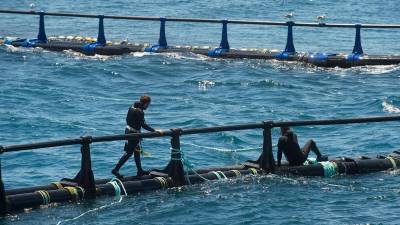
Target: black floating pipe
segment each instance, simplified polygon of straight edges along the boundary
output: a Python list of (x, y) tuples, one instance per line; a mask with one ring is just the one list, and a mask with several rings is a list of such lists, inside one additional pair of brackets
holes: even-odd
[(268, 172), (274, 172), (275, 163), (273, 154), (272, 149), (272, 136), (271, 131), (273, 127), (272, 126), (272, 121), (271, 121), (263, 123), (265, 124), (265, 126), (263, 132), (263, 150), (261, 155), (257, 161), (258, 161), (260, 168), (261, 168)]
[[(25, 188), (9, 189), (5, 191), (6, 195), (14, 195), (18, 194), (34, 192), (40, 190), (53, 190), (60, 189), (60, 185), (63, 186), (64, 182), (62, 181), (59, 186), (56, 181), (48, 185), (37, 186)], [(246, 167), (243, 165), (234, 165), (232, 166), (219, 167), (200, 169), (196, 170), (197, 175), (198, 174), (202, 174), (207, 173), (211, 171), (216, 171), (237, 170), (244, 170), (242, 169)], [(128, 176), (124, 177), (121, 181), (125, 182), (130, 181), (135, 181), (151, 179), (153, 177), (150, 175), (145, 175), (140, 177), (132, 176)], [(97, 179), (99, 180), (95, 180), (95, 184), (97, 185), (104, 184), (108, 182), (112, 179)], [(191, 175), (195, 174), (193, 171), (189, 171), (188, 174)]]
[[(2, 179), (1, 166), (1, 159), (0, 161), (0, 215), (5, 215), (7, 211), (6, 195), (5, 192), (4, 184)], [(1, 145), (0, 147), (1, 149)]]
[(99, 25), (98, 32), (97, 43), (102, 44), (100, 45), (105, 45), (106, 43), (106, 41), (104, 29), (104, 15), (100, 15), (98, 16), (99, 20)]
[(45, 31), (44, 14), (44, 12), (39, 12), (39, 17), (40, 15), (39, 22), (39, 29), (38, 36), (37, 38), (40, 43), (47, 43), (47, 37)]

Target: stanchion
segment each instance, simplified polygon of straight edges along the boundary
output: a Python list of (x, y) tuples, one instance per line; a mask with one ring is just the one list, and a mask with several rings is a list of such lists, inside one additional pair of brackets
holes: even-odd
[[(82, 142), (81, 149), (82, 158), (81, 161), (81, 168), (80, 170), (73, 180), (77, 185), (81, 187), (85, 190), (85, 194), (84, 197), (87, 198), (95, 198), (96, 196), (96, 190), (95, 181), (91, 165), (90, 146), (91, 141), (92, 143), (92, 137), (90, 136), (85, 136), (81, 137), (81, 144)], [(64, 179), (67, 180), (69, 179)]]
[(272, 149), (272, 138), (271, 131), (273, 127), (273, 122), (271, 121), (267, 121), (269, 122), (264, 122), (263, 135), (263, 151), (261, 155), (257, 161), (259, 164), (260, 168), (261, 168), (267, 172), (274, 172), (275, 163), (273, 154)]
[(44, 14), (44, 12), (39, 12), (39, 29), (38, 36), (37, 38), (40, 43), (46, 43), (47, 41), (47, 37), (45, 31)]
[(180, 150), (180, 137), (182, 130), (180, 129), (171, 129), (172, 133), (171, 144), (171, 159), (164, 171), (172, 180), (174, 186), (181, 186), (186, 184), (185, 176), (184, 172), (185, 172), (183, 167), (181, 151)]

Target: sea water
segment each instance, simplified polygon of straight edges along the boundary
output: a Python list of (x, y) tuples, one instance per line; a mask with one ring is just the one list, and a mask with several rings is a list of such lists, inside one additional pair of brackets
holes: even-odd
[[(9, 145), (78, 137), (84, 135), (98, 136), (124, 133), (126, 109), (143, 94), (151, 95), (153, 101), (146, 113), (146, 122), (158, 129), (205, 127), (265, 121), (317, 119), (391, 115), (400, 114), (400, 69), (399, 65), (362, 67), (348, 69), (332, 68), (317, 68), (298, 63), (257, 60), (224, 60), (189, 54), (148, 54), (138, 53), (121, 56), (87, 56), (69, 51), (56, 53), (39, 49), (26, 49), (0, 46), (0, 145)], [(286, 177), (271, 175), (216, 182), (139, 194), (126, 197), (118, 204), (113, 198), (106, 197), (74, 204), (67, 203), (10, 215), (2, 219), (2, 224), (250, 224), (399, 224), (400, 179), (397, 171), (371, 174), (322, 178)], [(158, 16), (285, 21), (284, 15), (291, 11), (295, 14), (294, 21), (316, 22), (317, 15), (327, 15), (325, 22), (340, 23), (398, 23), (400, 18), (398, 1), (367, 0), (363, 1), (308, 0), (242, 1), (130, 1), (126, 0), (92, 1), (36, 1), (3, 1), (1, 8), (20, 10), (37, 10), (113, 15)], [(368, 156), (385, 155), (400, 148), (400, 125), (396, 122), (334, 126), (311, 126), (294, 128), (301, 145), (310, 138), (314, 139), (323, 153), (331, 157), (344, 156)], [(81, 158), (79, 146), (63, 147), (1, 154), (2, 177), (7, 189), (47, 184), (65, 177), (73, 177), (79, 171)], [(246, 160), (258, 158), (262, 141), (262, 129), (184, 136), (180, 141), (185, 155), (196, 168), (237, 164)], [(294, 42), (297, 51), (340, 52), (351, 53), (354, 43), (355, 29), (294, 27)], [(283, 27), (236, 25), (228, 24), (228, 34), (231, 47), (281, 49), (285, 46), (287, 29)], [(171, 45), (219, 46), (221, 32), (221, 24), (174, 23), (166, 21), (167, 42)], [(105, 19), (105, 31), (107, 40), (155, 44), (158, 40), (159, 22), (111, 20)], [(97, 19), (55, 17), (45, 16), (47, 36), (62, 35), (97, 36)], [(370, 54), (395, 54), (400, 52), (399, 38), (400, 32), (395, 30), (363, 29), (361, 34), (364, 52)], [(96, 178), (111, 177), (110, 171), (123, 153), (124, 142), (95, 143), (91, 147), (93, 171)], [(37, 34), (38, 16), (0, 14), (0, 36), (35, 38)], [(144, 169), (163, 168), (170, 159), (169, 138), (143, 140), (143, 149), (152, 155), (143, 159)], [(123, 175), (134, 175), (136, 170), (132, 159), (120, 170)], [(280, 130), (273, 129), (274, 155)]]

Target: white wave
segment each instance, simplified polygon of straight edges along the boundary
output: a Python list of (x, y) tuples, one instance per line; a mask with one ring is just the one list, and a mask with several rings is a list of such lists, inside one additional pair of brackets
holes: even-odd
[(382, 103), (383, 111), (391, 113), (400, 113), (400, 108), (397, 107), (387, 101), (383, 101)]
[(105, 61), (111, 59), (119, 58), (119, 56), (114, 56), (100, 55), (96, 54), (92, 56), (83, 54), (83, 53), (78, 52), (71, 50), (64, 50), (63, 52), (68, 56), (73, 58), (74, 59), (79, 60), (83, 59), (90, 60), (94, 60)]
[(210, 88), (215, 86), (215, 82), (207, 80), (203, 80), (198, 82), (199, 90), (206, 91)]
[(134, 52), (129, 54), (135, 57), (142, 57), (154, 54), (155, 53), (143, 52)]
[(400, 65), (375, 65), (373, 66), (367, 66), (355, 67), (351, 68), (352, 71), (361, 72), (359, 73), (366, 74), (377, 75), (381, 74), (385, 74), (390, 73), (396, 71), (400, 69)]

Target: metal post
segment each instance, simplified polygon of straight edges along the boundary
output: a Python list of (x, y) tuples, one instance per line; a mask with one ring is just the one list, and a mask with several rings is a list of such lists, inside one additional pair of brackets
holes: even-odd
[(85, 136), (81, 137), (81, 144), (82, 142), (81, 151), (82, 156), (81, 163), (81, 169), (77, 175), (74, 179), (80, 187), (81, 186), (85, 191), (85, 198), (95, 198), (96, 196), (96, 189), (94, 177), (91, 165), (90, 146), (91, 141), (92, 143), (92, 137), (90, 136)]
[(288, 28), (287, 41), (286, 46), (284, 52), (289, 53), (296, 53), (293, 41), (293, 28), (294, 22), (292, 21), (288, 21), (287, 24)]
[(363, 51), (361, 43), (361, 37), (360, 33), (361, 27), (363, 25), (359, 24), (356, 24), (355, 27), (356, 27), (356, 31), (355, 42), (352, 53), (355, 55), (362, 55), (363, 53)]
[(99, 20), (99, 28), (98, 32), (97, 43), (104, 45), (106, 44), (106, 40), (104, 30), (104, 15), (100, 15), (98, 16)]
[(167, 42), (166, 38), (165, 29), (166, 18), (162, 18), (164, 17), (160, 18), (160, 31), (158, 43), (159, 46), (162, 47), (166, 48), (167, 46)]
[(271, 121), (267, 121), (269, 122), (264, 122), (263, 139), (263, 151), (261, 155), (258, 160), (260, 167), (261, 168), (268, 172), (274, 172), (275, 163), (273, 154), (272, 149), (272, 138), (271, 131), (273, 127), (273, 122)]
[[(1, 159), (0, 161), (0, 215), (5, 215), (7, 210), (6, 197), (5, 193), (4, 184), (2, 179), (1, 168)], [(2, 145), (1, 147), (0, 145), (0, 149), (3, 149)]]
[(222, 31), (222, 36), (220, 44), (220, 48), (229, 50), (230, 48), (228, 40), (227, 27), (228, 20), (227, 22), (227, 20), (223, 20), (222, 23), (223, 24)]
[(47, 41), (47, 37), (45, 31), (44, 14), (44, 12), (39, 12), (40, 19), (39, 20), (39, 30), (37, 38), (39, 42), (44, 43), (48, 42)]

